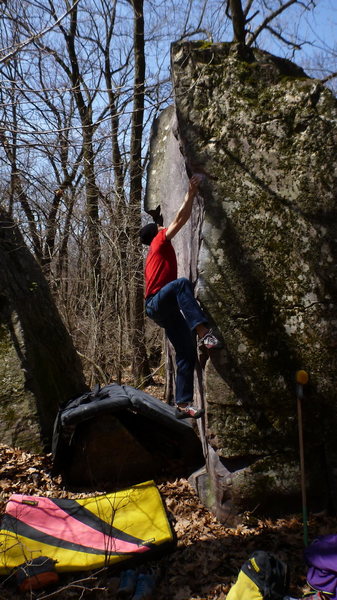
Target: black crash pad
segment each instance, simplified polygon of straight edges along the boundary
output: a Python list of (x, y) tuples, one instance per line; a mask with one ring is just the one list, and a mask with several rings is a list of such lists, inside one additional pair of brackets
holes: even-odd
[(71, 399), (61, 408), (55, 421), (52, 450), (55, 469), (63, 474), (67, 484), (79, 488), (96, 489), (103, 486), (105, 490), (116, 489), (162, 475), (187, 476), (204, 464), (200, 440), (190, 421), (176, 419), (174, 408), (147, 393), (129, 386), (113, 383)]

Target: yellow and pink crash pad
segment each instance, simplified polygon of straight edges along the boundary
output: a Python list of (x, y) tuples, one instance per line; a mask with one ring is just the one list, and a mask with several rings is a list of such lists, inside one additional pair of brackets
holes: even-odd
[(159, 490), (152, 480), (110, 494), (77, 499), (53, 498), (15, 494), (10, 497), (1, 523), (0, 538), (0, 575), (8, 574), (19, 565), (40, 556), (46, 556), (56, 561), (56, 570), (60, 572), (90, 570), (114, 564), (135, 557), (152, 554), (168, 549), (174, 542), (174, 537)]

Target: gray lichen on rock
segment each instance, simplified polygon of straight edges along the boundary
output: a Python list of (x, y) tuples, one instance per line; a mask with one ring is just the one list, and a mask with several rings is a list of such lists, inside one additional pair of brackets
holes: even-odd
[[(311, 465), (309, 488), (314, 490), (317, 483), (331, 495), (332, 474), (337, 465), (337, 451), (334, 432), (337, 420), (335, 379), (337, 334), (336, 277), (337, 102), (333, 94), (318, 81), (311, 79), (296, 65), (256, 49), (243, 51), (236, 45), (185, 42), (172, 45), (172, 72), (175, 94), (177, 148), (189, 174), (201, 170), (209, 175), (203, 190), (203, 219), (192, 242), (192, 255), (197, 255), (195, 274), (198, 298), (224, 339), (224, 349), (211, 355), (203, 371), (203, 387), (198, 393), (207, 404), (205, 442), (216, 452), (208, 466), (213, 485), (217, 489), (216, 512), (225, 517), (235, 507), (236, 497), (224, 493), (224, 480), (232, 479), (232, 491), (247, 469), (249, 484), (244, 491), (246, 508), (255, 499), (253, 465), (263, 464), (265, 481), (282, 473), (282, 498), (294, 498), (294, 470), (298, 460), (295, 372), (304, 367), (310, 374), (305, 415), (308, 459)], [(275, 492), (275, 506), (279, 506), (276, 486), (269, 485)], [(171, 206), (176, 206), (176, 199), (171, 195)]]

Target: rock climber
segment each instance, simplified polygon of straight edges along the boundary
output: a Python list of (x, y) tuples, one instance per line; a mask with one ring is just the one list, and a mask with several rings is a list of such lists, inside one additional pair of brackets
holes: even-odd
[(156, 324), (165, 329), (168, 338), (174, 347), (176, 360), (176, 418), (200, 418), (205, 411), (193, 406), (193, 391), (194, 369), (197, 355), (194, 331), (198, 338), (198, 344), (202, 344), (209, 350), (219, 348), (223, 345), (208, 325), (206, 317), (194, 296), (192, 284), (186, 277), (177, 278), (177, 259), (171, 240), (176, 235), (191, 216), (193, 201), (197, 193), (199, 186), (203, 179), (203, 175), (196, 174), (191, 177), (188, 190), (180, 207), (174, 219), (168, 227), (164, 227), (155, 223), (148, 224), (140, 229), (140, 238), (142, 243), (149, 246), (145, 264), (145, 307), (146, 313)]

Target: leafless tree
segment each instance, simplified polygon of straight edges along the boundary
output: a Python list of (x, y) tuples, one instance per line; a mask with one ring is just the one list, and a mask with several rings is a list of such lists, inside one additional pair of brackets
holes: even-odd
[[(297, 45), (297, 42), (291, 39), (287, 39), (285, 33), (271, 26), (271, 22), (274, 22), (278, 17), (292, 6), (297, 5), (308, 11), (316, 7), (316, 2), (313, 0), (277, 0), (277, 2), (261, 0), (246, 0), (245, 4), (240, 0), (227, 0), (226, 13), (232, 21), (234, 36), (234, 41), (238, 42), (243, 45), (250, 46), (254, 45), (261, 32), (267, 30), (273, 36), (277, 38), (287, 45)], [(258, 15), (261, 18), (257, 19)]]
[[(296, 7), (306, 14), (316, 5), (312, 0), (188, 0), (183, 6), (176, 0), (169, 0), (159, 4), (151, 0), (48, 0), (44, 3), (9, 1), (0, 5), (0, 72), (1, 76), (0, 101), (0, 143), (1, 201), (19, 222), (26, 239), (47, 274), (63, 315), (81, 353), (90, 382), (122, 378), (124, 369), (131, 365), (134, 383), (149, 375), (143, 307), (142, 251), (138, 242), (149, 129), (153, 117), (172, 100), (169, 72), (169, 49), (171, 41), (196, 36), (216, 41), (230, 38), (229, 26), (232, 22), (235, 42), (248, 47), (259, 44), (263, 34), (271, 36), (286, 48), (302, 47), (302, 41), (290, 36), (280, 18)], [(322, 76), (332, 75), (337, 69), (332, 68)]]

